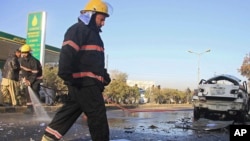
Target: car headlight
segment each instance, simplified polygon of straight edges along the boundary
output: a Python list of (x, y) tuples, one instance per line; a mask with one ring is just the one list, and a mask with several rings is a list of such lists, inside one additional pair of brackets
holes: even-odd
[(238, 89), (234, 89), (230, 91), (230, 94), (238, 94)]

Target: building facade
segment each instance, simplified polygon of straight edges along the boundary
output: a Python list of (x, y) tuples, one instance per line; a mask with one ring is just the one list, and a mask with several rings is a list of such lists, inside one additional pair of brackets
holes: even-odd
[[(4, 32), (0, 31), (0, 64), (0, 68), (2, 68), (5, 62), (5, 61), (8, 57), (10, 53), (12, 53), (21, 46), (26, 43), (26, 39), (21, 37), (17, 36)], [(45, 53), (44, 60), (45, 64), (48, 63), (57, 63), (59, 59), (60, 48), (59, 50), (59, 48), (48, 45), (45, 45)]]

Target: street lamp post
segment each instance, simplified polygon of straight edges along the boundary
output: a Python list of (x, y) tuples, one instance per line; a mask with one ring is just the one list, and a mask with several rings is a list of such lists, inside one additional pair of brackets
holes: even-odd
[(193, 53), (197, 55), (198, 57), (198, 65), (197, 78), (197, 85), (199, 83), (200, 77), (200, 57), (202, 54), (212, 51), (209, 49), (203, 52), (197, 53), (198, 52), (188, 51), (189, 53)]

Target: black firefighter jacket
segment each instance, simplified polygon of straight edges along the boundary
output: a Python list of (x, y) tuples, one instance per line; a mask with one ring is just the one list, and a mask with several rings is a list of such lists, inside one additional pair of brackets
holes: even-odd
[(38, 60), (30, 54), (26, 57), (28, 58), (24, 58), (20, 59), (21, 71), (21, 77), (26, 78), (31, 84), (31, 85), (36, 81), (41, 81), (42, 79), (42, 67), (40, 61)]
[(86, 26), (83, 22), (79, 21), (79, 22), (73, 25), (69, 28), (65, 34), (64, 40), (61, 51), (60, 50), (59, 67), (58, 76), (63, 79), (66, 85), (70, 85), (80, 87), (85, 86), (96, 85), (101, 86), (102, 89), (104, 86), (109, 84), (110, 80), (109, 75), (104, 67), (105, 67), (104, 51), (104, 47), (103, 42), (99, 34), (100, 30), (92, 26)]
[(15, 55), (11, 55), (10, 57), (9, 55), (9, 59), (8, 57), (4, 65), (2, 72), (2, 78), (10, 79), (11, 80), (18, 81), (19, 79), (20, 63), (19, 65), (18, 57)]

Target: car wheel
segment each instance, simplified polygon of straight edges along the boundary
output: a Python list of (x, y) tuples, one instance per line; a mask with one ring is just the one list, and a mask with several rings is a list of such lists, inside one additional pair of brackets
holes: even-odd
[(250, 115), (250, 99), (249, 99), (247, 107), (248, 107), (247, 110), (247, 114)]
[(200, 117), (200, 113), (201, 115), (200, 110), (198, 107), (194, 107), (193, 113), (194, 119), (194, 120), (198, 120)]
[(239, 115), (236, 117), (239, 117), (235, 119), (237, 119), (237, 122), (244, 123), (245, 123), (247, 119), (246, 115), (248, 114), (244, 111), (240, 111), (237, 115)]

